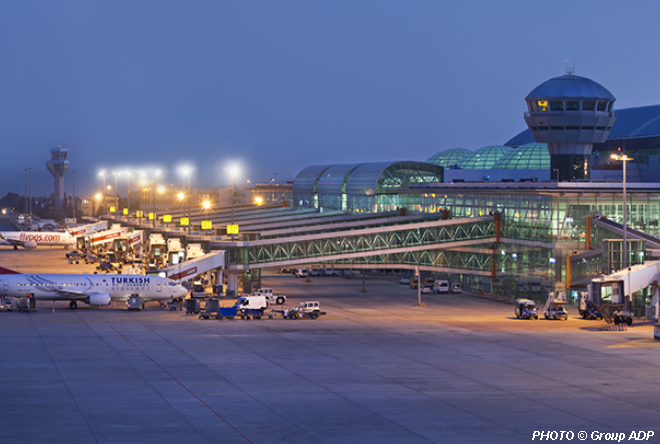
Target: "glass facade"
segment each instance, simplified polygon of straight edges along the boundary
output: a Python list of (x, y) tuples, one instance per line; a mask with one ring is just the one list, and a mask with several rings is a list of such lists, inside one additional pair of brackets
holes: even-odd
[(458, 168), (463, 169), (483, 170), (492, 168), (503, 157), (513, 151), (513, 149), (509, 147), (497, 145), (482, 147), (480, 149), (465, 157), (458, 162)]
[(456, 166), (460, 160), (467, 156), (472, 154), (473, 151), (463, 148), (455, 148), (443, 151), (442, 151), (430, 157), (426, 162), (430, 163), (447, 168), (452, 168)]
[(493, 169), (522, 170), (550, 170), (550, 155), (548, 145), (544, 143), (533, 143), (523, 145), (519, 147), (499, 160), (493, 167)]

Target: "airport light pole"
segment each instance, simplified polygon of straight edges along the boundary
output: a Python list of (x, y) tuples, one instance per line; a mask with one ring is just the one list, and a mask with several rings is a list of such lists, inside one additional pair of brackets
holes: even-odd
[(186, 179), (188, 184), (187, 206), (188, 224), (188, 234), (192, 233), (191, 232), (191, 199), (192, 195), (191, 186), (191, 176), (193, 169), (191, 166), (185, 165), (178, 168), (183, 177), (183, 189), (185, 194), (186, 186)]
[(622, 269), (626, 269), (628, 256), (627, 249), (627, 206), (626, 202), (627, 188), (626, 189), (627, 181), (626, 175), (627, 165), (627, 161), (634, 160), (626, 155), (628, 154), (612, 154), (610, 157), (615, 160), (623, 161), (623, 248), (623, 252)]
[(72, 170), (72, 174), (73, 194), (73, 209), (72, 216), (74, 220), (76, 217), (76, 206), (75, 187), (75, 170)]
[[(231, 201), (231, 225), (234, 225), (234, 221), (235, 203), (234, 204), (235, 196), (235, 178), (239, 173), (239, 169), (238, 165), (233, 165), (229, 167), (229, 172), (231, 179), (231, 197), (230, 195)], [(234, 233), (231, 234), (231, 239), (234, 240)]]
[(104, 169), (97, 174), (101, 177), (102, 177), (103, 183), (103, 198), (104, 214), (107, 214), (107, 199), (106, 178), (106, 170)]

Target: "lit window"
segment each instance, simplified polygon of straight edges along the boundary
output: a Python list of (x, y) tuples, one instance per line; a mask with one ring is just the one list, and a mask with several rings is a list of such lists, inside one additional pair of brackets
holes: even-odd
[(537, 101), (538, 109), (539, 112), (547, 112), (548, 110), (548, 102), (546, 101)]

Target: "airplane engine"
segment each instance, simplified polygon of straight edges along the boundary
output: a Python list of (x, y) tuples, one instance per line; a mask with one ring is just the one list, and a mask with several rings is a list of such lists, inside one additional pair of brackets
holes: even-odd
[(105, 293), (97, 293), (89, 296), (88, 302), (90, 306), (109, 306), (110, 304), (111, 298), (109, 294)]
[(35, 241), (27, 241), (23, 243), (23, 248), (28, 249), (36, 249), (37, 247), (37, 242)]

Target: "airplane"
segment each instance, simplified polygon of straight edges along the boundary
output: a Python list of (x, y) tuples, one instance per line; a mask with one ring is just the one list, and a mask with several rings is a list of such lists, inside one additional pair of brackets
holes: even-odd
[(26, 249), (36, 249), (38, 245), (51, 246), (64, 246), (65, 249), (69, 249), (76, 245), (76, 239), (67, 232), (42, 232), (20, 231), (5, 231), (0, 233), (0, 245), (8, 245), (13, 246), (15, 251), (20, 246)]
[(33, 297), (37, 300), (64, 301), (70, 301), (69, 307), (76, 310), (78, 302), (83, 302), (93, 306), (109, 306), (111, 301), (123, 301), (132, 296), (140, 296), (146, 301), (159, 301), (163, 307), (165, 302), (174, 299), (184, 297), (188, 290), (170, 279), (158, 276), (111, 274), (94, 275), (86, 274), (22, 274), (15, 271), (0, 267), (0, 299)]

